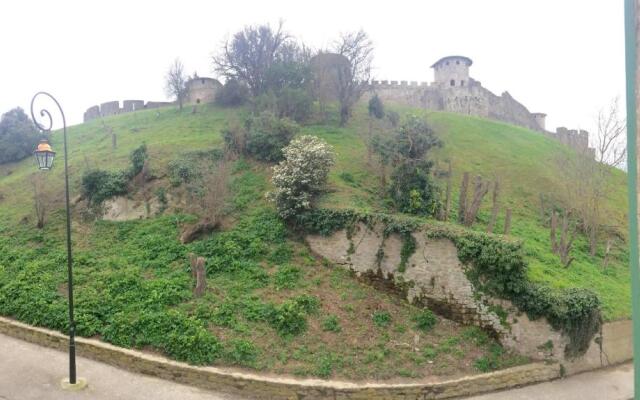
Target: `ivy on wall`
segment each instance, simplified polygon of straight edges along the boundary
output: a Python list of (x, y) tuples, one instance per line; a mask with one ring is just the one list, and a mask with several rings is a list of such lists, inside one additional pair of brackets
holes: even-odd
[(594, 336), (600, 329), (602, 322), (599, 297), (589, 289), (573, 288), (559, 290), (530, 281), (527, 277), (527, 264), (523, 256), (522, 243), (499, 236), (474, 231), (454, 225), (438, 222), (426, 223), (417, 219), (395, 217), (385, 214), (361, 213), (351, 210), (315, 209), (297, 216), (295, 222), (297, 228), (305, 233), (321, 234), (327, 236), (339, 230), (346, 229), (351, 235), (356, 224), (362, 223), (371, 228), (379, 224), (384, 227), (383, 233), (385, 238), (392, 234), (398, 234), (402, 238), (401, 261), (398, 270), (404, 272), (410, 257), (415, 251), (417, 244), (412, 233), (421, 229), (428, 238), (445, 238), (451, 240), (456, 246), (459, 259), (466, 266), (465, 273), (478, 293), (509, 300), (533, 320), (545, 317), (554, 329), (559, 330), (570, 339), (565, 349), (565, 356), (572, 359), (585, 353)]

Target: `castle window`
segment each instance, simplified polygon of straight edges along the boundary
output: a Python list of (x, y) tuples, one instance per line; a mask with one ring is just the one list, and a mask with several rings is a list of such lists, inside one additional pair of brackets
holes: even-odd
[(464, 86), (464, 80), (461, 80), (460, 82), (460, 86)]
[(202, 78), (201, 83), (204, 85), (205, 84), (205, 80), (203, 79)]
[(448, 62), (447, 60), (446, 65), (449, 65), (449, 61)]
[(450, 82), (451, 87), (452, 86), (455, 86), (455, 80), (452, 79)]
[(456, 63), (458, 66), (460, 64), (459, 60), (457, 60)]

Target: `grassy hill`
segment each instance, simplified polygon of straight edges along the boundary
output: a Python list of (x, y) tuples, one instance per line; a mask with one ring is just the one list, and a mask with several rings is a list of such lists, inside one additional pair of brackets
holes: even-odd
[[(288, 234), (263, 196), (269, 185), (269, 165), (239, 159), (232, 167), (229, 215), (224, 231), (185, 246), (177, 240), (179, 226), (194, 217), (177, 213), (142, 221), (120, 222), (85, 222), (76, 212), (73, 223), (76, 258), (78, 334), (97, 337), (122, 346), (144, 348), (197, 364), (234, 365), (281, 373), (327, 377), (332, 375), (358, 379), (452, 375), (513, 365), (526, 360), (506, 352), (480, 331), (440, 319), (431, 331), (418, 329), (422, 311), (365, 285), (340, 270), (322, 265), (295, 237)], [(556, 153), (570, 151), (556, 142), (530, 130), (479, 118), (398, 108), (398, 112), (423, 114), (446, 144), (434, 155), (441, 164), (446, 158), (453, 161), (455, 201), (462, 172), (469, 171), (489, 178), (500, 177), (504, 203), (514, 210), (511, 235), (523, 240), (531, 279), (557, 287), (586, 287), (600, 295), (606, 320), (630, 317), (629, 273), (624, 243), (617, 243), (608, 269), (601, 268), (602, 251), (590, 258), (584, 238), (577, 239), (572, 267), (565, 269), (550, 251), (548, 231), (540, 217), (539, 194), (563, 190), (552, 160)], [(33, 160), (0, 166), (0, 314), (56, 329), (65, 330), (63, 216), (59, 199), (44, 230), (35, 229), (30, 176), (37, 172)], [(197, 114), (170, 109), (148, 110), (104, 119), (117, 136), (117, 149), (112, 149), (111, 134), (98, 120), (69, 128), (70, 168), (73, 198), (78, 194), (82, 172), (92, 168), (120, 170), (128, 167), (131, 150), (146, 142), (152, 170), (171, 191), (165, 176), (168, 162), (190, 152), (222, 147), (221, 132), (229, 121), (242, 118), (245, 110), (202, 106)], [(368, 164), (364, 139), (368, 125), (364, 108), (358, 109), (351, 125), (340, 129), (334, 122), (304, 126), (301, 132), (320, 136), (336, 148), (337, 162), (330, 175), (329, 192), (321, 197), (319, 206), (389, 212), (388, 205), (380, 200), (374, 166)], [(204, 298), (192, 298), (186, 258), (189, 251), (208, 257), (209, 291)], [(621, 233), (626, 229), (626, 184), (624, 172), (613, 171), (613, 185), (606, 205)], [(62, 191), (62, 158), (46, 176), (46, 183)], [(475, 229), (483, 230), (489, 215), (490, 202), (486, 200)], [(61, 134), (56, 132), (51, 140), (55, 150), (62, 154)], [(418, 353), (409, 345), (417, 334), (419, 338)], [(501, 215), (496, 231), (503, 229)]]

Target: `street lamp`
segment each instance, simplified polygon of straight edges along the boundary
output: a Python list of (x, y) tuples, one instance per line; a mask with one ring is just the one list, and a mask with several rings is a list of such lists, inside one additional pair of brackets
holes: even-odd
[[(85, 388), (86, 384), (86, 379), (76, 377), (75, 334), (74, 307), (73, 296), (72, 252), (71, 245), (71, 230), (70, 207), (69, 190), (68, 167), (67, 140), (66, 121), (64, 113), (58, 101), (50, 94), (46, 92), (37, 92), (31, 100), (31, 117), (38, 129), (45, 133), (50, 133), (53, 125), (53, 120), (49, 111), (43, 108), (39, 113), (40, 117), (47, 120), (45, 126), (35, 119), (34, 106), (35, 100), (40, 96), (47, 97), (55, 103), (61, 115), (63, 126), (64, 160), (65, 191), (66, 217), (66, 234), (68, 278), (69, 329), (69, 378), (62, 381), (62, 388), (74, 390)], [(38, 145), (34, 153), (39, 170), (48, 170), (52, 169), (55, 154), (47, 140), (42, 140)]]

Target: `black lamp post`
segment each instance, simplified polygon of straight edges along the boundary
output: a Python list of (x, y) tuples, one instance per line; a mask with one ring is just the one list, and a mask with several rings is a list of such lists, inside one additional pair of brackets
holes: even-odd
[[(63, 126), (64, 160), (65, 192), (66, 210), (66, 233), (68, 280), (69, 327), (69, 382), (63, 381), (63, 387), (68, 388), (83, 388), (86, 384), (83, 378), (79, 383), (76, 376), (75, 334), (72, 263), (71, 230), (68, 167), (67, 140), (66, 121), (64, 113), (58, 101), (50, 94), (46, 92), (38, 92), (33, 97), (31, 103), (31, 116), (38, 129), (45, 133), (50, 133), (52, 128), (53, 122), (52, 117), (49, 111), (43, 108), (39, 113), (40, 117), (45, 118), (49, 121), (44, 125), (36, 120), (34, 112), (34, 101), (40, 96), (47, 97), (53, 101), (57, 107), (61, 115)], [(48, 171), (52, 168), (54, 159), (56, 153), (52, 149), (47, 140), (42, 140), (37, 147), (34, 153), (37, 163), (39, 169)]]

